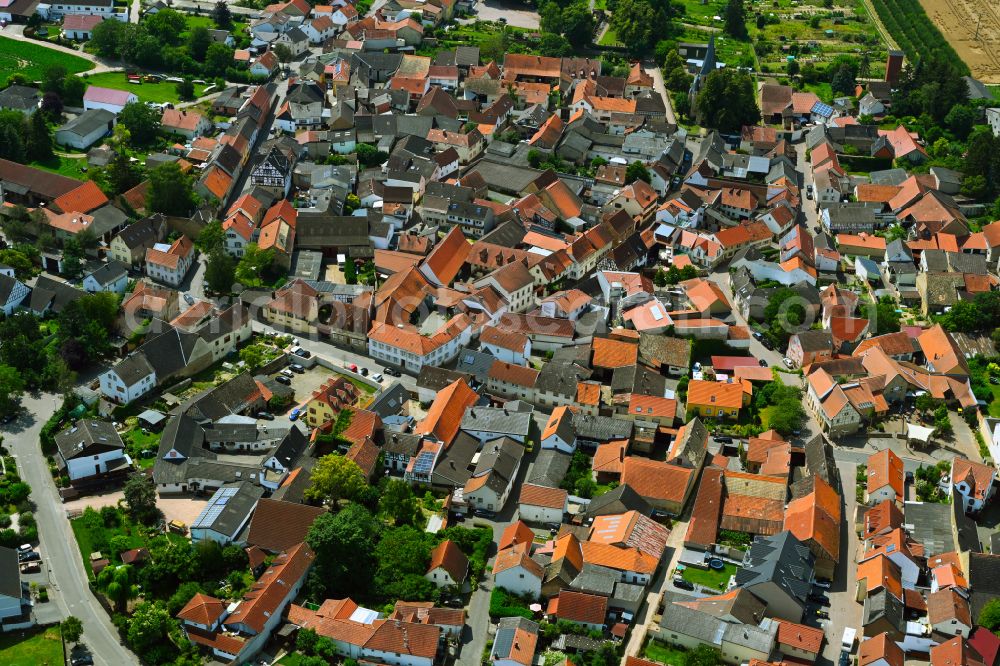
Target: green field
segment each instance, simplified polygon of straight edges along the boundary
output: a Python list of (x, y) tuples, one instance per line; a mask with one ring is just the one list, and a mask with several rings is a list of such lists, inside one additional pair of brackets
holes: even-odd
[(56, 155), (49, 160), (32, 162), (31, 166), (72, 178), (87, 179), (86, 172), (81, 169), (86, 166), (86, 158), (74, 158), (58, 155)]
[(686, 567), (681, 576), (687, 581), (713, 589), (723, 591), (731, 576), (735, 574), (737, 570), (737, 566), (726, 562), (724, 568), (718, 571), (713, 569), (703, 570), (692, 567)]
[[(134, 84), (129, 83), (124, 72), (106, 72), (93, 75), (88, 75), (84, 77), (88, 84), (119, 90), (126, 90), (134, 93), (139, 97), (140, 101), (154, 103), (177, 103), (181, 102), (176, 91), (176, 82), (165, 82)], [(198, 98), (204, 94), (205, 85), (195, 84), (195, 94)]]
[(39, 44), (17, 41), (4, 37), (0, 37), (0, 85), (4, 85), (8, 77), (16, 72), (22, 74), (31, 80), (40, 80), (46, 67), (53, 64), (58, 64), (66, 68), (69, 73), (83, 72), (92, 69), (94, 65), (85, 59), (47, 48)]
[(685, 662), (685, 652), (682, 650), (658, 641), (650, 640), (645, 648), (644, 657), (649, 660), (664, 664), (668, 666), (682, 666)]
[(33, 634), (27, 638), (21, 638), (21, 631), (14, 634), (0, 634), (0, 664), (7, 666), (40, 666), (45, 665), (54, 666), (63, 663), (63, 650), (59, 630), (56, 626)]
[(620, 43), (617, 37), (615, 30), (609, 26), (607, 30), (599, 41), (599, 45), (604, 46), (620, 46)]

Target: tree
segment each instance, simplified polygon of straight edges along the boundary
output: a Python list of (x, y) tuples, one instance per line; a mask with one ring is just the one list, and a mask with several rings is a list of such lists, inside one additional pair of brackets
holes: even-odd
[(234, 258), (222, 249), (213, 249), (208, 256), (205, 274), (205, 281), (209, 290), (216, 293), (229, 293), (235, 280), (236, 262)]
[(67, 642), (73, 644), (79, 642), (83, 632), (83, 627), (80, 619), (70, 614), (60, 623), (60, 627), (63, 639)]
[(834, 93), (849, 95), (853, 94), (856, 84), (855, 72), (848, 65), (844, 64), (837, 68), (831, 82), (831, 87)]
[(136, 474), (129, 477), (123, 487), (124, 500), (128, 511), (134, 520), (143, 524), (151, 524), (159, 518), (160, 513), (156, 503), (156, 491), (154, 485), (141, 475)]
[(204, 227), (195, 242), (195, 244), (200, 251), (206, 255), (218, 250), (224, 250), (225, 244), (225, 232), (222, 228), (222, 224), (220, 220), (213, 220)]
[(256, 243), (249, 243), (246, 247), (243, 255), (240, 259), (236, 269), (236, 277), (242, 281), (250, 283), (260, 280), (271, 272), (274, 265), (274, 253), (273, 249), (261, 250)]
[(875, 335), (881, 335), (900, 331), (900, 318), (896, 304), (891, 296), (883, 296), (879, 300), (875, 307)]
[(563, 36), (557, 33), (551, 32), (543, 32), (538, 47), (540, 53), (545, 56), (550, 57), (568, 57), (572, 55), (573, 48), (569, 41)]
[(78, 279), (82, 273), (85, 261), (85, 251), (77, 238), (72, 237), (64, 241), (62, 257), (63, 261), (63, 274), (71, 281)]
[(0, 415), (9, 415), (14, 413), (18, 408), (21, 395), (25, 387), (25, 383), (19, 372), (15, 369), (8, 365), (0, 365)]
[(114, 604), (115, 612), (124, 613), (128, 600), (138, 597), (139, 589), (136, 584), (133, 567), (129, 565), (120, 565), (118, 566), (109, 566), (102, 570), (97, 579), (97, 585)]
[(355, 151), (359, 164), (365, 168), (370, 168), (381, 165), (388, 160), (388, 155), (384, 152), (378, 150), (375, 146), (365, 143), (357, 143)]
[(183, 173), (177, 163), (169, 162), (149, 171), (149, 188), (147, 194), (147, 207), (149, 211), (184, 217), (188, 216), (197, 204), (197, 199), (192, 187), (190, 177)]
[(651, 182), (651, 177), (649, 172), (645, 165), (639, 161), (635, 161), (627, 166), (625, 180), (626, 184), (630, 184), (638, 180), (644, 181), (647, 184)]
[(62, 116), (64, 105), (59, 92), (53, 91), (45, 93), (42, 98), (39, 109), (46, 114), (49, 119), (53, 120), (57, 120)]
[(314, 597), (325, 598), (328, 591), (347, 596), (358, 594), (368, 594), (374, 571), (374, 554), (382, 529), (381, 524), (360, 504), (352, 503), (336, 514), (329, 513), (318, 516), (307, 533), (306, 542), (316, 554), (315, 565), (308, 580), (309, 591)]
[(760, 112), (757, 102), (753, 84), (748, 74), (735, 68), (726, 68), (716, 70), (708, 75), (696, 101), (698, 114), (705, 126), (715, 128), (725, 132), (738, 132), (743, 126), (756, 124), (760, 119)]
[(291, 61), (292, 57), (292, 54), (288, 46), (284, 44), (275, 44), (271, 49), (278, 61), (284, 65)]
[(685, 62), (674, 46), (669, 50), (665, 57), (662, 72), (665, 87), (671, 91), (681, 91), (685, 93), (689, 90), (692, 79), (691, 75), (687, 71)]
[(212, 76), (221, 76), (225, 75), (227, 68), (232, 66), (234, 58), (234, 50), (222, 43), (212, 43), (207, 50), (205, 58), (205, 69), (208, 74)]
[(426, 533), (411, 526), (405, 526), (386, 530), (375, 551), (375, 558), (378, 563), (375, 579), (375, 589), (378, 596), (387, 600), (403, 599), (424, 600), (433, 599), (436, 589), (434, 583), (424, 578), (430, 559), (431, 542)]
[(305, 492), (306, 498), (312, 501), (327, 502), (336, 508), (341, 499), (351, 499), (358, 495), (367, 484), (364, 476), (359, 466), (353, 461), (341, 455), (331, 454), (319, 459), (314, 468), (311, 478), (311, 485)]
[(227, 3), (225, 0), (219, 0), (215, 5), (211, 13), (212, 20), (213, 20), (218, 28), (224, 30), (229, 30), (232, 26), (232, 15)]
[(175, 627), (175, 623), (163, 602), (150, 602), (146, 601), (137, 605), (128, 621), (127, 640), (130, 647), (141, 657), (151, 663), (157, 663), (162, 660), (151, 658), (151, 653), (162, 651), (173, 652), (173, 647), (168, 639), (171, 630)]
[(203, 591), (201, 585), (197, 582), (193, 581), (189, 581), (180, 584), (175, 591), (169, 598), (167, 602), (167, 609), (171, 616), (174, 616), (181, 611), (188, 602), (192, 599), (194, 595)]
[(788, 60), (786, 67), (786, 71), (788, 75), (793, 77), (799, 74), (800, 70), (800, 66), (798, 60)]
[(203, 62), (210, 44), (213, 42), (207, 27), (199, 26), (190, 30), (187, 42), (187, 46), (188, 52), (193, 59), (199, 62)]
[(631, 53), (638, 55), (646, 53), (653, 47), (658, 36), (657, 13), (648, 0), (618, 0), (616, 8), (612, 14), (609, 24), (620, 40)]
[(953, 106), (944, 119), (944, 123), (959, 141), (965, 141), (971, 132), (978, 116), (976, 110), (965, 104), (958, 104)]
[(112, 137), (107, 141), (114, 153), (112, 157), (104, 171), (108, 186), (114, 193), (121, 194), (136, 186), (140, 181), (140, 175), (128, 155), (127, 148), (131, 141), (131, 133), (124, 125), (119, 124), (114, 127)]
[(147, 146), (156, 140), (161, 127), (160, 121), (162, 114), (158, 108), (143, 102), (132, 102), (124, 106), (118, 116), (118, 122), (128, 129), (132, 146)]
[(26, 155), (25, 142), (23, 137), (26, 132), (24, 116), (18, 111), (10, 110), (2, 110), (0, 114), (0, 157), (21, 163), (26, 162)]
[(1000, 599), (990, 599), (982, 608), (977, 619), (977, 624), (991, 631), (996, 631), (1000, 626)]
[(944, 434), (952, 432), (952, 427), (949, 416), (949, 412), (947, 406), (941, 403), (934, 411), (934, 419), (935, 429), (940, 433)]
[(706, 644), (702, 644), (695, 648), (685, 653), (683, 666), (720, 666), (724, 663), (720, 650), (712, 646)]
[(398, 526), (405, 525), (415, 525), (421, 517), (420, 509), (416, 498), (410, 485), (404, 481), (391, 477), (386, 483), (379, 501), (379, 513), (391, 519), (394, 525)]
[(724, 17), (724, 32), (729, 35), (737, 39), (742, 40), (748, 39), (749, 35), (746, 25), (746, 10), (743, 0), (729, 0), (726, 7)]
[(62, 95), (62, 99), (65, 104), (73, 106), (82, 106), (82, 101), (87, 85), (83, 78), (72, 76), (66, 78), (63, 83)]
[(146, 16), (142, 24), (146, 32), (154, 37), (162, 44), (173, 45), (178, 43), (181, 34), (187, 30), (187, 20), (185, 15), (173, 9), (167, 8), (158, 11), (154, 14)]
[(175, 84), (175, 90), (179, 98), (184, 101), (193, 100), (195, 97), (195, 90), (193, 80), (189, 77), (184, 77), (183, 79)]
[[(562, 10), (561, 23), (561, 29), (555, 32), (561, 32), (574, 48), (586, 47), (592, 40), (595, 28), (594, 16), (585, 2), (575, 2)], [(553, 0), (550, 4), (555, 4)]]
[(118, 21), (102, 21), (95, 26), (91, 33), (90, 46), (94, 48), (98, 55), (105, 58), (119, 58), (119, 44), (124, 32), (122, 23)]

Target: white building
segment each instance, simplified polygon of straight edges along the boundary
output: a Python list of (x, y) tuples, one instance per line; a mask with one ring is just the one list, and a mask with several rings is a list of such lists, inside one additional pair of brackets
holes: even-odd
[(128, 282), (128, 272), (125, 266), (118, 262), (111, 260), (86, 276), (83, 281), (83, 286), (86, 291), (91, 293), (102, 292), (110, 292), (120, 294), (125, 292)]
[(149, 392), (156, 386), (156, 373), (144, 354), (140, 352), (136, 352), (121, 361), (101, 375), (100, 380), (101, 393), (109, 400), (117, 404), (128, 404)]
[(85, 110), (102, 109), (118, 114), (127, 104), (138, 102), (138, 97), (134, 93), (127, 91), (106, 88), (90, 85), (87, 89), (83, 98)]
[(6, 632), (25, 629), (34, 625), (34, 621), (31, 611), (31, 597), (28, 583), (21, 580), (17, 553), (13, 548), (0, 547), (0, 631)]
[(996, 471), (995, 467), (957, 457), (952, 462), (951, 487), (955, 501), (961, 498), (966, 513), (979, 513), (991, 499), (994, 493), (994, 485), (996, 478)]
[(566, 490), (559, 488), (554, 488), (526, 483), (522, 486), (519, 501), (519, 513), (520, 519), (530, 523), (550, 525), (558, 525), (562, 523), (564, 515), (568, 510), (568, 494)]
[(236, 484), (226, 485), (215, 492), (190, 528), (192, 542), (213, 541), (224, 546), (236, 540), (249, 522), (257, 503), (263, 494), (263, 489), (247, 481)]
[(193, 242), (183, 235), (172, 244), (158, 243), (146, 251), (146, 264), (145, 268), (147, 276), (160, 282), (176, 287), (180, 286), (191, 267), (194, 261), (195, 252)]
[(131, 460), (125, 452), (124, 444), (111, 422), (92, 419), (81, 419), (72, 426), (56, 435), (55, 439), (58, 451), (57, 464), (74, 486), (96, 485), (117, 476), (124, 476), (130, 470)]
[(0, 310), (6, 316), (10, 316), (13, 311), (27, 298), (31, 290), (25, 284), (13, 277), (5, 274), (0, 274)]
[(544, 571), (536, 561), (532, 560), (529, 554), (529, 544), (521, 544), (512, 548), (506, 549), (497, 554), (493, 565), (494, 587), (502, 588), (517, 595), (536, 599), (540, 598)]

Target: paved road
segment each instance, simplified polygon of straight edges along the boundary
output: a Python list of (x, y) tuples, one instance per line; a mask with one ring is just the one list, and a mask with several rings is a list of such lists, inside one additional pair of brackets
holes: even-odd
[(136, 657), (119, 643), (118, 632), (111, 623), (109, 617), (90, 592), (87, 578), (76, 542), (45, 460), (39, 450), (39, 432), (44, 423), (61, 402), (61, 396), (43, 393), (37, 396), (26, 395), (22, 402), (24, 408), (22, 417), (16, 422), (0, 427), (6, 446), (17, 459), (22, 476), (31, 487), (40, 541), (40, 554), (50, 570), (49, 574), (54, 590), (50, 603), (58, 604), (63, 616), (74, 615), (82, 620), (84, 629), (82, 642), (90, 648), (98, 666), (115, 666), (138, 663)]
[(634, 619), (633, 629), (626, 646), (624, 657), (641, 657), (641, 649), (647, 637), (651, 632), (654, 636), (658, 628), (655, 618), (663, 593), (667, 588), (671, 579), (670, 572), (677, 567), (683, 547), (683, 543), (688, 527), (688, 521), (676, 521), (673, 525), (667, 541), (667, 547), (665, 554), (669, 553), (669, 559), (662, 563), (658, 572), (647, 592), (646, 597), (639, 609)]
[(805, 219), (805, 223), (807, 228), (811, 234), (815, 235), (816, 228), (820, 226), (820, 219), (815, 199), (807, 199), (806, 194), (807, 188), (813, 184), (813, 174), (808, 161), (805, 156), (806, 150), (806, 143), (802, 141), (795, 146), (798, 160), (798, 170), (803, 174), (802, 197), (802, 209)]

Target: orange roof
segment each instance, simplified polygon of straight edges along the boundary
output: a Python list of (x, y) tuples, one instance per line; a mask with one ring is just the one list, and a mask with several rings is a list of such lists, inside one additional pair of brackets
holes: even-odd
[(568, 495), (567, 490), (526, 483), (522, 485), (518, 504), (553, 508), (565, 509)]
[(415, 427), (414, 432), (419, 435), (433, 435), (448, 446), (454, 440), (466, 410), (477, 402), (479, 397), (464, 381), (459, 379), (454, 382), (438, 393), (426, 415)]
[(630, 571), (651, 576), (659, 564), (659, 559), (636, 548), (628, 547), (620, 547), (609, 544), (588, 541), (581, 544), (583, 561), (589, 564), (606, 567), (623, 571)]
[(886, 248), (886, 242), (884, 238), (866, 233), (856, 234), (838, 234), (836, 237), (837, 244), (843, 249), (844, 245), (854, 248), (862, 248), (873, 251), (884, 252)]
[(875, 636), (862, 641), (858, 654), (858, 666), (866, 666), (883, 659), (888, 666), (904, 666), (904, 654), (902, 650), (886, 631)]
[(939, 323), (925, 330), (917, 337), (918, 343), (924, 354), (928, 364), (932, 364), (936, 372), (944, 374), (968, 374), (968, 368), (963, 355), (952, 337)]
[(587, 381), (589, 382), (578, 382), (577, 389), (576, 402), (580, 405), (587, 405), (596, 406), (600, 404), (600, 398), (601, 386), (599, 383)]
[(498, 551), (502, 551), (522, 543), (532, 544), (534, 537), (534, 533), (523, 521), (519, 520), (505, 528), (498, 542)]
[(902, 459), (889, 449), (885, 449), (869, 456), (867, 463), (868, 467), (867, 490), (870, 495), (886, 486), (891, 486), (895, 493), (897, 501), (904, 501), (904, 472)]
[(582, 570), (584, 559), (581, 544), (577, 537), (568, 532), (559, 536), (555, 542), (551, 561), (554, 563), (564, 559), (568, 561), (576, 570)]
[(841, 514), (840, 497), (835, 490), (819, 476), (814, 476), (814, 491), (787, 504), (784, 528), (790, 531), (801, 541), (814, 543), (822, 552), (825, 557), (835, 562), (839, 560), (840, 532)]
[(858, 564), (856, 578), (859, 582), (864, 581), (866, 594), (870, 595), (880, 589), (884, 589), (899, 600), (903, 599), (901, 576), (900, 568), (894, 562), (884, 555), (880, 555), (870, 558)]
[(468, 572), (469, 560), (455, 542), (446, 539), (438, 544), (430, 553), (430, 562), (428, 566), (428, 573), (439, 567), (444, 569), (456, 583), (461, 583), (465, 578)]
[(529, 554), (530, 546), (530, 542), (517, 544), (516, 546), (500, 550), (496, 556), (492, 569), (494, 576), (505, 571), (519, 566), (527, 571), (537, 578), (542, 579), (544, 575), (544, 571), (540, 564), (530, 558)]
[(615, 474), (620, 475), (624, 467), (624, 460), (628, 447), (628, 440), (618, 440), (598, 445), (592, 460), (592, 468), (594, 472), (608, 474)]
[(572, 418), (572, 414), (568, 406), (559, 406), (554, 408), (541, 435), (541, 439), (544, 440), (556, 433), (560, 425), (563, 418)]
[(549, 600), (548, 614), (570, 621), (588, 624), (604, 625), (607, 614), (607, 601), (606, 597), (563, 589), (558, 596)]
[(465, 262), (471, 247), (460, 229), (456, 224), (448, 233), (433, 249), (426, 259), (423, 265), (430, 270), (437, 280), (438, 284), (446, 286), (451, 284)]
[(195, 594), (177, 615), (178, 619), (207, 626), (213, 625), (222, 615), (226, 608), (226, 604), (215, 598), (199, 592)]
[(552, 78), (559, 78), (561, 74), (561, 58), (509, 53), (505, 54), (503, 66), (505, 78), (515, 78), (519, 75), (531, 77)]
[(504, 349), (523, 352), (528, 344), (528, 336), (520, 332), (503, 329), (487, 325), (482, 328), (480, 335), (480, 340), (481, 344), (487, 344)]
[(85, 181), (81, 185), (58, 197), (52, 202), (57, 209), (67, 213), (88, 213), (106, 204), (109, 200), (94, 181)]
[(636, 418), (641, 416), (657, 418), (665, 418), (672, 419), (675, 417), (677, 408), (677, 401), (673, 399), (654, 396), (642, 395), (632, 393), (628, 405), (628, 413)]
[(991, 488), (996, 472), (992, 466), (955, 456), (952, 465), (952, 484), (966, 483), (970, 490), (970, 495), (977, 500), (984, 501)]
[(487, 378), (516, 386), (531, 387), (535, 386), (539, 372), (533, 368), (495, 360), (491, 366)]
[(622, 483), (629, 484), (641, 497), (674, 502), (683, 502), (694, 470), (667, 463), (634, 456), (627, 456), (624, 460), (622, 475)]
[(394, 326), (386, 322), (374, 322), (369, 332), (369, 338), (390, 346), (416, 355), (425, 356), (454, 339), (471, 326), (471, 322), (468, 316), (463, 313), (457, 315), (447, 322), (431, 336), (422, 335), (419, 330), (409, 325)]
[(232, 178), (216, 165), (209, 168), (202, 178), (202, 183), (207, 190), (219, 200), (224, 200), (232, 183)]
[(741, 383), (730, 383), (701, 380), (690, 380), (688, 387), (688, 405), (694, 406), (717, 407), (728, 409), (740, 409), (743, 405), (745, 386)]
[(939, 589), (945, 589), (954, 587), (958, 587), (964, 589), (968, 589), (968, 582), (960, 568), (957, 567), (953, 564), (949, 563), (934, 567), (931, 571), (932, 576), (936, 581)]
[(194, 111), (190, 111), (185, 109), (176, 109), (167, 107), (163, 110), (161, 120), (162, 126), (169, 129), (179, 129), (193, 132), (204, 119), (202, 115)]
[(824, 631), (820, 629), (782, 620), (779, 623), (776, 637), (779, 644), (819, 655), (824, 636)]
[(879, 185), (867, 183), (857, 184), (856, 191), (856, 197), (859, 202), (864, 202), (887, 203), (900, 191), (900, 187), (892, 185)]
[(542, 125), (528, 141), (529, 145), (550, 148), (554, 147), (561, 135), (563, 130), (564, 124), (558, 113), (551, 115)]
[(592, 366), (598, 368), (611, 369), (635, 365), (638, 358), (638, 345), (607, 338), (594, 338), (592, 344)]
[(698, 278), (695, 278), (682, 283), (688, 297), (695, 309), (703, 313), (708, 312), (715, 304), (720, 304), (727, 309), (731, 307), (725, 295), (722, 291), (718, 284), (711, 280)]

